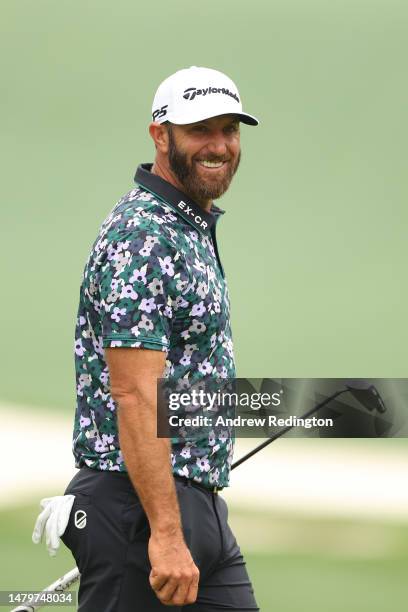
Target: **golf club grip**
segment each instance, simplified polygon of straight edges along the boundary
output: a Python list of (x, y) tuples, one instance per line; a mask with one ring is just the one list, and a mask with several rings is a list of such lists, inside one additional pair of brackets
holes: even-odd
[[(75, 567), (51, 584), (44, 589), (41, 593), (48, 593), (63, 592), (76, 582), (77, 582), (80, 576), (79, 569)], [(11, 610), (11, 612), (34, 612), (38, 610), (44, 606), (43, 602), (38, 604), (28, 605), (19, 606)]]

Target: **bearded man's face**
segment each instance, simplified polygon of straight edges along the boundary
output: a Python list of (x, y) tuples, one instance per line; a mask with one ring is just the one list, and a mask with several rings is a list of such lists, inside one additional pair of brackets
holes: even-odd
[(234, 115), (224, 115), (188, 125), (178, 125), (168, 124), (169, 144), (168, 158), (170, 169), (178, 180), (186, 194), (198, 202), (204, 202), (219, 198), (226, 192), (239, 165), (241, 155), (239, 121)]

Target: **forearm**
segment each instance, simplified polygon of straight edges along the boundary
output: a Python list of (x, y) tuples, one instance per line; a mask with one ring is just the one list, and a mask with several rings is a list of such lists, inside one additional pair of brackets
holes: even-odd
[(118, 414), (120, 445), (129, 476), (139, 496), (149, 521), (152, 533), (174, 535), (181, 534), (181, 523), (177, 497), (171, 469), (170, 456), (170, 441), (165, 438), (157, 438), (156, 423), (156, 389), (154, 385), (154, 394), (151, 388), (148, 393), (134, 393), (125, 395), (118, 398)]

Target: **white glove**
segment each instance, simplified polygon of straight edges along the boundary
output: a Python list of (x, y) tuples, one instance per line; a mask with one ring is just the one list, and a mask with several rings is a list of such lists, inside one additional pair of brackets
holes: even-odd
[(62, 496), (57, 496), (49, 498), (45, 498), (40, 501), (40, 505), (43, 509), (37, 518), (32, 536), (32, 541), (36, 544), (40, 543), (45, 531), (46, 541), (46, 546), (50, 556), (55, 556), (60, 545), (60, 536), (65, 532), (75, 497), (74, 495), (66, 495)]

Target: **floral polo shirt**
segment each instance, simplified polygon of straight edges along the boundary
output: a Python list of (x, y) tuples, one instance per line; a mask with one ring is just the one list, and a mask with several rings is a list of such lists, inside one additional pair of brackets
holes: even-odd
[[(77, 401), (73, 439), (73, 449), (76, 467), (86, 465), (94, 469), (127, 472), (119, 444), (116, 405), (110, 393), (109, 373), (104, 354), (105, 347), (139, 347), (167, 352), (164, 378), (186, 379), (189, 383), (195, 383), (206, 377), (220, 379), (233, 378), (235, 374), (228, 291), (217, 247), (215, 231), (216, 223), (223, 212), (213, 204), (211, 212), (203, 211), (197, 204), (160, 177), (151, 173), (152, 164), (141, 164), (135, 176), (136, 188), (120, 199), (101, 227), (84, 269), (76, 327), (75, 350)], [(171, 460), (174, 474), (195, 480), (210, 488), (228, 486), (234, 442), (227, 432), (210, 432), (205, 437), (191, 441), (172, 441)]]

